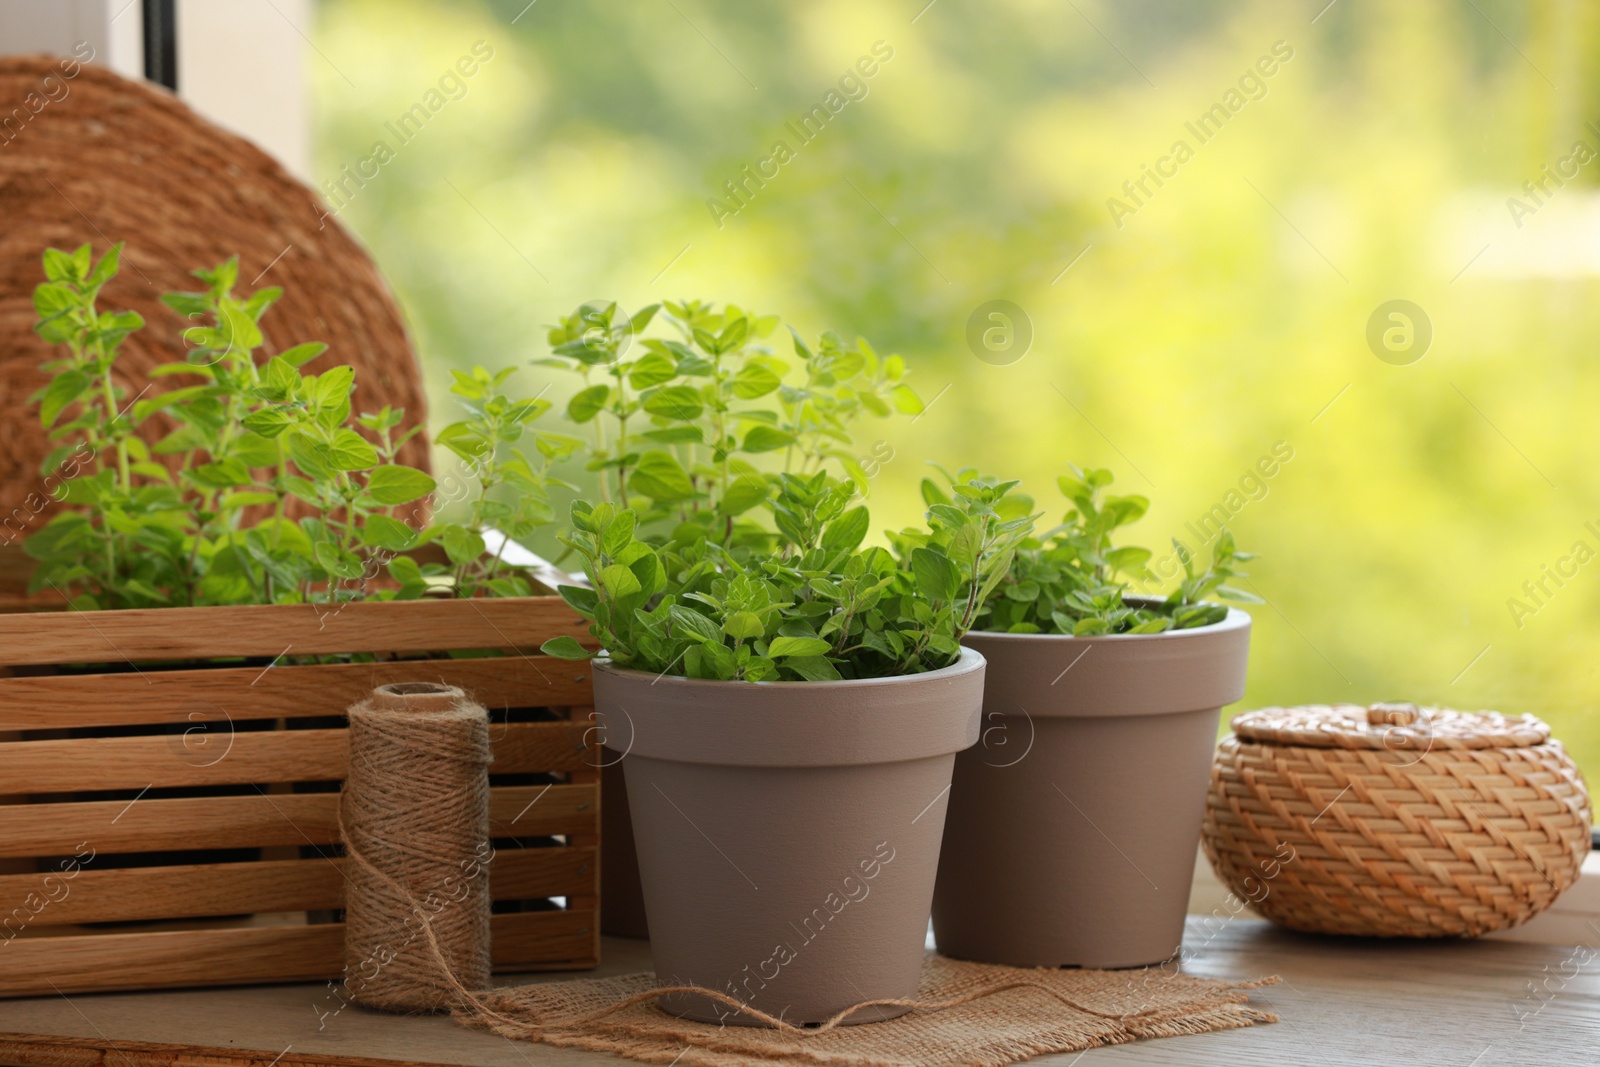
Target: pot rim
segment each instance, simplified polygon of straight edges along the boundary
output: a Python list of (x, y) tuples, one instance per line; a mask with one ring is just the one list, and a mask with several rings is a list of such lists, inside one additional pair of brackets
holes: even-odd
[[(1251, 615), (1239, 608), (1227, 604), (1228, 612), (1223, 620), (1206, 626), (1166, 631), (1154, 634), (1138, 634), (1128, 633), (1081, 636), (1066, 634), (1042, 633), (1037, 634), (984, 630), (969, 631), (962, 641), (977, 637), (987, 640), (1028, 642), (1033, 641), (1124, 642), (1128, 641), (1151, 642), (1179, 640), (1229, 632), (1251, 626)], [(1154, 600), (1159, 602), (1162, 598), (1129, 597), (1130, 600)]]
[[(720, 687), (746, 687), (751, 690), (797, 690), (814, 691), (830, 688), (857, 688), (907, 684), (934, 681), (958, 677), (983, 669), (986, 661), (980, 652), (962, 644), (957, 661), (944, 668), (920, 673), (859, 679), (844, 679), (821, 681), (752, 681), (689, 678), (683, 675), (657, 675), (651, 685), (667, 683), (679, 687), (715, 686)], [(652, 672), (614, 666), (608, 656), (598, 656), (590, 661), (591, 669), (624, 678), (652, 677)]]

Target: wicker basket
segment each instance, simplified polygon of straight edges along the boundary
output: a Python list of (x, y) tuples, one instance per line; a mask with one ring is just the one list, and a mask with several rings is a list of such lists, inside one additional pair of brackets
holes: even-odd
[(1293, 930), (1361, 936), (1475, 936), (1521, 924), (1544, 910), (1575, 881), (1590, 846), (1591, 807), (1582, 775), (1545, 723), (1533, 717), (1427, 709), (1408, 704), (1266, 708), (1237, 716), (1217, 752), (1204, 827), (1204, 848), (1221, 880), (1260, 914)]

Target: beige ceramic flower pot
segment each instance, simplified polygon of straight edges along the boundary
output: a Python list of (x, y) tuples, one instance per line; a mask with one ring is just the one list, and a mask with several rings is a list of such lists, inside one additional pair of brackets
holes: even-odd
[[(981, 655), (965, 649), (957, 663), (942, 670), (907, 677), (834, 682), (732, 683), (657, 676), (594, 664), (596, 707), (609, 736), (632, 736), (632, 748), (623, 762), (658, 981), (712, 988), (793, 1023), (817, 1022), (863, 1001), (915, 996), (955, 754), (977, 742), (985, 666)], [(664, 1007), (691, 1019), (749, 1024), (757, 1021), (705, 996), (666, 997)], [(866, 1022), (900, 1015), (905, 1009), (886, 1007), (860, 1010), (849, 1021)]]
[(1019, 966), (1131, 967), (1154, 964), (1174, 956), (1181, 944), (1221, 707), (1240, 698), (1244, 692), (1250, 618), (1237, 609), (1213, 626), (1154, 635), (1118, 635), (1088, 638), (974, 632), (964, 640), (988, 661), (981, 744), (958, 757), (933, 910), (935, 938), (941, 953), (961, 958)]

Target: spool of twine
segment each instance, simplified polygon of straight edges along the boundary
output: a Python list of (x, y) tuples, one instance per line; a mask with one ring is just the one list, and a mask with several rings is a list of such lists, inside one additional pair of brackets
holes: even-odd
[(487, 711), (459, 689), (434, 683), (398, 683), (375, 688), (370, 698), (349, 708), (349, 769), (339, 808), (347, 862), (345, 983), (355, 1001), (386, 1010), (417, 1012), (462, 1007), (466, 991), (488, 989), (490, 976), (490, 926), (488, 786), (490, 755)]

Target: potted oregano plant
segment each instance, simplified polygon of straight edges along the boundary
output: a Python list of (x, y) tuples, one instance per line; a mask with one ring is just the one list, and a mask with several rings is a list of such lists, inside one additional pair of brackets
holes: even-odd
[[(561, 588), (605, 652), (593, 665), (597, 707), (610, 735), (632, 739), (625, 767), (657, 976), (663, 983), (711, 988), (768, 1015), (810, 1024), (867, 1001), (911, 998), (916, 991), (953, 759), (977, 740), (984, 659), (958, 643), (1004, 571), (1010, 548), (1032, 527), (1030, 516), (1005, 518), (995, 508), (1010, 486), (977, 484), (934, 518), (933, 537), (902, 566), (885, 548), (860, 547), (871, 522), (864, 506), (850, 504), (854, 487), (819, 473), (781, 475), (767, 507), (777, 519), (770, 545), (740, 552), (684, 530), (658, 546), (639, 540), (636, 512), (607, 503), (573, 505), (571, 543), (591, 588)], [(700, 1020), (752, 1024), (756, 1017), (699, 994), (666, 997), (667, 1009)], [(847, 1021), (864, 1022), (903, 1014), (904, 1008), (880, 1005), (857, 1010)], [(551, 655), (587, 657), (578, 642), (564, 637), (544, 646)]]
[[(1206, 598), (1258, 599), (1230, 584), (1246, 559), (1226, 530), (1216, 538), (1209, 567), (1202, 568), (1188, 547), (1173, 541), (1182, 576), (1165, 596), (1140, 595), (1132, 589), (1156, 582), (1147, 548), (1112, 545), (1113, 533), (1146, 513), (1145, 497), (1110, 494), (1111, 471), (1073, 469), (1058, 482), (1072, 506), (1059, 526), (1020, 543), (1007, 572), (988, 594), (964, 643), (987, 658), (983, 744), (957, 757), (933, 914), (939, 950), (955, 957), (1020, 966), (1132, 967), (1162, 962), (1180, 949), (1220, 709), (1244, 695), (1250, 617)], [(962, 499), (974, 476), (964, 471), (953, 480), (953, 495), (926, 481), (923, 491), (936, 512)]]
[[(792, 355), (779, 352), (770, 341), (781, 331), (777, 317), (695, 299), (651, 305), (629, 315), (609, 301), (581, 304), (547, 331), (552, 354), (536, 362), (578, 374), (582, 382), (565, 406), (566, 417), (587, 440), (596, 501), (634, 510), (637, 538), (659, 544), (666, 538), (708, 540), (738, 553), (773, 546), (777, 528), (800, 521), (782, 504), (774, 511), (769, 503), (781, 474), (812, 475), (826, 467), (847, 476), (864, 495), (870, 480), (852, 436), (866, 419), (920, 413), (923, 404), (907, 382), (903, 358), (877, 352), (864, 337), (848, 340), (829, 330), (810, 344), (789, 328)], [(602, 919), (607, 934), (644, 938), (649, 933), (636, 862), (626, 784), (619, 765), (629, 742), (625, 732), (603, 734), (612, 746), (605, 755), (603, 824), (607, 842)]]

